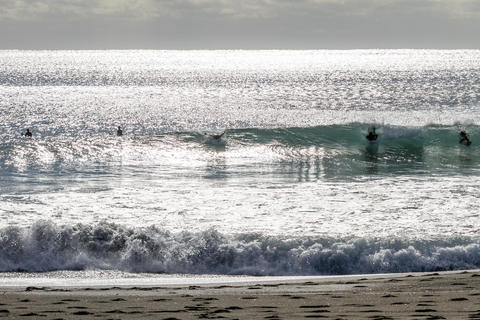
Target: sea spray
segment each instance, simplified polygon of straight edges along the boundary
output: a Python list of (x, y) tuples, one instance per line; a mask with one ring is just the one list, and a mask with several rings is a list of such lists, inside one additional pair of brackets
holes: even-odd
[(8, 227), (0, 229), (0, 272), (25, 271), (31, 272), (65, 270), (109, 269), (134, 272), (213, 274), (252, 275), (322, 275), (452, 270), (480, 268), (480, 240), (466, 237), (444, 237), (436, 239), (409, 240), (400, 238), (391, 239), (373, 238), (335, 238), (266, 236), (258, 233), (225, 235), (211, 229), (200, 232), (167, 232), (158, 227), (134, 228), (106, 222), (92, 225), (78, 224), (71, 226), (60, 226), (48, 221), (38, 221), (29, 228)]

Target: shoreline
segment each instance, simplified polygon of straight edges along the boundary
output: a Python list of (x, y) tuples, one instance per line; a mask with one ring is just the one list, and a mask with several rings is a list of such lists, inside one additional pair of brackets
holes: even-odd
[(0, 317), (28, 317), (50, 319), (106, 318), (119, 319), (197, 319), (202, 318), (255, 319), (293, 319), (316, 318), (362, 319), (480, 319), (480, 270), (442, 272), (309, 277), (232, 277), (230, 282), (225, 282), (226, 278), (218, 277), (219, 282), (199, 283), (194, 281), (182, 283), (154, 283), (147, 285), (141, 281), (135, 284), (123, 285), (112, 279), (110, 285), (95, 285), (83, 286), (72, 279), (73, 284), (66, 286), (8, 286), (0, 273)]
[[(229, 284), (236, 285), (250, 283), (289, 282), (312, 281), (323, 282), (335, 280), (346, 280), (358, 278), (400, 277), (412, 274), (420, 275), (432, 272), (406, 273), (353, 274), (345, 275), (316, 275), (294, 276), (260, 276), (238, 275), (198, 274), (167, 274), (145, 273), (134, 273), (106, 270), (92, 270), (90, 271), (74, 271), (34, 272), (8, 272), (0, 273), (0, 289), (34, 286), (40, 284), (44, 286), (53, 287), (76, 288), (82, 286), (96, 287), (101, 286), (155, 286), (182, 285), (186, 286), (195, 285), (202, 285)], [(467, 270), (473, 272), (475, 271), (480, 272), (480, 270)], [(462, 272), (462, 269), (455, 272)]]

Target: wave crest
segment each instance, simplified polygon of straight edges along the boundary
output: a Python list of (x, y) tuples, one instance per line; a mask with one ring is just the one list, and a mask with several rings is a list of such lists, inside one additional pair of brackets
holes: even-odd
[(29, 228), (7, 227), (0, 230), (0, 272), (25, 271), (31, 272), (65, 270), (106, 269), (134, 272), (212, 274), (258, 275), (321, 275), (431, 271), (480, 268), (480, 243), (478, 239), (464, 238), (451, 238), (410, 241), (403, 239), (351, 239), (313, 238), (309, 237), (289, 239), (258, 234), (224, 235), (213, 229), (197, 233), (189, 232), (171, 233), (154, 226), (136, 229), (105, 222), (93, 225), (60, 226), (48, 221), (38, 221)]

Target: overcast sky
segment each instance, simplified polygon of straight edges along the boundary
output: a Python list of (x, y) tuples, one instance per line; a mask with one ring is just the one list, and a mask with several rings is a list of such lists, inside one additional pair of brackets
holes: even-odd
[(358, 48), (480, 48), (480, 0), (0, 0), (0, 48), (5, 49), (230, 49), (310, 49), (333, 48), (343, 49)]

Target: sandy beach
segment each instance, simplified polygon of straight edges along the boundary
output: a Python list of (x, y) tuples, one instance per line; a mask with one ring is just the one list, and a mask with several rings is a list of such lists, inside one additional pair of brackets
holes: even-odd
[(449, 272), (351, 276), (339, 277), (283, 278), (277, 282), (273, 279), (221, 284), (217, 283), (194, 285), (184, 285), (147, 286), (143, 285), (97, 286), (5, 286), (1, 279), (0, 317), (8, 318), (75, 319), (292, 319), (324, 318), (329, 319), (480, 319), (480, 270)]

